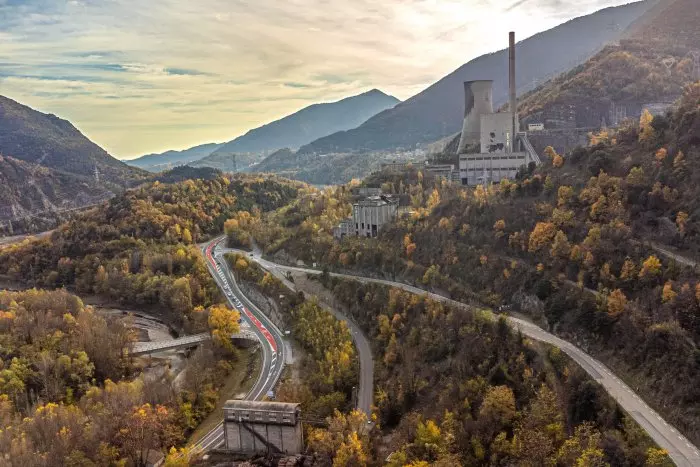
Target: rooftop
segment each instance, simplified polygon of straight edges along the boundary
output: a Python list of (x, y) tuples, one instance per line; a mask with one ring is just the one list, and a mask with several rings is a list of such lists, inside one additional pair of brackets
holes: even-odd
[(381, 206), (385, 205), (398, 204), (400, 200), (389, 196), (384, 195), (380, 196), (369, 196), (364, 199), (353, 204), (359, 206)]
[(268, 402), (241, 400), (228, 400), (224, 406), (224, 410), (248, 410), (272, 412), (295, 414), (300, 405), (299, 403)]

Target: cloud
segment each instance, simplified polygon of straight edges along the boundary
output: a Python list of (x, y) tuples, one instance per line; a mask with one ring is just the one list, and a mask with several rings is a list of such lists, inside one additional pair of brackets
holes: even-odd
[(478, 55), (503, 48), (507, 43), (506, 31), (516, 29), (519, 40), (553, 26), (565, 19), (625, 1), (529, 0), (504, 12), (503, 0), (351, 0), (197, 0), (160, 0), (154, 3), (135, 0), (81, 0), (62, 2), (51, 0), (0, 0), (0, 92), (28, 105), (72, 120), (83, 132), (117, 156), (128, 157), (171, 148), (181, 148), (205, 142), (226, 140), (315, 102), (332, 101), (377, 87), (404, 100)]

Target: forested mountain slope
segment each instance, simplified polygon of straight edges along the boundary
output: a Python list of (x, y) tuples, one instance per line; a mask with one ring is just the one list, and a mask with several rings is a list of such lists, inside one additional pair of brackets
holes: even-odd
[[(373, 117), (356, 129), (337, 133), (317, 140), (300, 149), (301, 153), (348, 152), (413, 146), (418, 143), (432, 142), (461, 130), (464, 110), (464, 95), (463, 82), (478, 79), (494, 79), (494, 102), (497, 106), (506, 102), (508, 90), (508, 50), (501, 51), (476, 58), (408, 100)], [(617, 40), (630, 23), (634, 21), (656, 2), (651, 0), (603, 10), (596, 13), (573, 20), (520, 42), (517, 46), (518, 71), (517, 76), (520, 93), (531, 88), (533, 81), (549, 79), (552, 75), (564, 72), (583, 62), (608, 42)], [(507, 46), (507, 37), (502, 37), (503, 44)]]
[(102, 181), (120, 186), (125, 186), (144, 176), (141, 172), (116, 159), (83, 135), (69, 122), (51, 114), (44, 114), (0, 95), (0, 154), (9, 156), (72, 174), (91, 176), (98, 170)]
[(33, 213), (45, 213), (75, 208), (92, 204), (102, 201), (111, 197), (113, 193), (90, 177), (71, 174), (6, 156), (0, 156), (0, 221), (8, 219), (18, 219)]
[(293, 198), (297, 192), (296, 184), (267, 177), (226, 178), (215, 172), (209, 180), (188, 180), (173, 184), (156, 182), (123, 193), (110, 200), (104, 208), (91, 211), (59, 227), (49, 238), (6, 248), (0, 254), (0, 274), (16, 281), (51, 288), (63, 286), (73, 287), (80, 293), (95, 293), (137, 307), (160, 307), (174, 319), (184, 324), (190, 320), (193, 306), (210, 304), (219, 292), (206, 270), (196, 243), (223, 230), (224, 221), (240, 210), (267, 210), (279, 207)]
[[(260, 154), (249, 153), (241, 154), (231, 154), (223, 152), (214, 152), (200, 159), (189, 162), (187, 165), (191, 167), (208, 167), (227, 172), (246, 172), (254, 170), (256, 164), (265, 158)], [(234, 165), (235, 158), (235, 167)]]
[[(67, 288), (159, 316), (174, 331), (184, 334), (212, 331), (214, 338), (193, 351), (174, 372), (180, 376), (176, 385), (170, 369), (142, 374), (145, 366), (151, 367), (151, 359), (142, 360), (129, 354), (130, 344), (136, 337), (130, 319), (106, 319), (65, 290), (9, 292), (0, 290), (0, 449), (3, 467), (45, 467), (83, 465), (145, 465), (144, 457), (151, 451), (166, 453), (174, 446), (183, 446), (191, 432), (216, 408), (222, 390), (236, 369), (247, 365), (228, 339), (216, 339), (217, 331), (226, 336), (238, 331), (239, 313), (219, 304), (224, 299), (208, 271), (196, 242), (221, 232), (225, 220), (240, 210), (269, 210), (287, 203), (297, 194), (298, 185), (270, 177), (225, 177), (214, 171), (207, 180), (188, 180), (173, 184), (154, 182), (115, 196), (102, 209), (94, 209), (57, 228), (48, 238), (11, 245), (0, 251), (0, 278), (48, 289)], [(190, 172), (213, 172), (209, 169), (183, 168)], [(181, 170), (166, 175), (176, 177)]]
[[(380, 285), (328, 278), (322, 280), (333, 293), (339, 306), (343, 306), (371, 339), (375, 358), (379, 428), (384, 436), (368, 436), (361, 441), (371, 447), (368, 457), (392, 467), (429, 464), (437, 467), (504, 465), (531, 466), (551, 465), (566, 466), (599, 465), (671, 465), (665, 453), (654, 446), (638, 426), (625, 415), (594, 381), (556, 349), (549, 349), (519, 336), (503, 322), (494, 322), (483, 314), (445, 306), (430, 299)], [(338, 436), (320, 436), (317, 430), (309, 438), (310, 447), (338, 461), (344, 459)], [(337, 429), (338, 423), (332, 423), (329, 430)]]
[(394, 107), (400, 100), (375, 89), (362, 94), (346, 98), (336, 102), (311, 105), (283, 118), (249, 131), (244, 135), (225, 144), (215, 152), (227, 154), (236, 153), (263, 153), (275, 151), (284, 148), (298, 148), (318, 138), (343, 130), (354, 128), (381, 111)]
[(599, 127), (603, 122), (616, 125), (627, 116), (637, 118), (643, 108), (655, 104), (670, 104), (680, 96), (684, 84), (694, 79), (698, 79), (695, 53), (700, 49), (700, 36), (697, 32), (700, 4), (699, 0), (675, 0), (661, 3), (640, 18), (625, 34), (618, 44), (609, 46), (582, 65), (550, 82), (521, 99), (520, 112), (524, 123), (544, 123), (546, 128), (569, 127)]
[(349, 213), (350, 192), (342, 189), (299, 202), (262, 219), (270, 219), (252, 229), (256, 242), (279, 261), (313, 261), (335, 269), (359, 269), (366, 273), (417, 281), (423, 286), (449, 293), (454, 298), (495, 306), (510, 305), (600, 357), (696, 443), (700, 440), (700, 361), (697, 357), (700, 340), (700, 274), (660, 254), (655, 247), (672, 247), (692, 259), (698, 256), (700, 225), (698, 206), (700, 179), (700, 82), (687, 87), (673, 115), (644, 118), (613, 132), (593, 135), (593, 146), (581, 148), (564, 157), (548, 151), (552, 158), (534, 173), (523, 172), (517, 181), (469, 190), (432, 179), (414, 169), (402, 174), (379, 173), (364, 181), (370, 186), (382, 186), (386, 192), (402, 194), (411, 200), (413, 213), (384, 228), (377, 240), (348, 238), (339, 243), (332, 239), (332, 228)]

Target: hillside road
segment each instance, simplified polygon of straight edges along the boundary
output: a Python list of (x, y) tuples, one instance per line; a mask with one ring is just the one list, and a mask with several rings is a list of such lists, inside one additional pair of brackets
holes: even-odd
[[(671, 458), (678, 467), (700, 467), (700, 450), (695, 446), (673, 426), (668, 423), (604, 365), (574, 345), (554, 335), (531, 323), (510, 316), (507, 321), (510, 326), (530, 338), (550, 344), (562, 350), (581, 366), (584, 370), (604, 388), (608, 393), (649, 435), (660, 447), (668, 451)], [(409, 292), (427, 296), (431, 299), (459, 307), (473, 307), (408, 284), (348, 274), (328, 273), (332, 276), (368, 283), (375, 283), (403, 289)], [(261, 258), (258, 253), (250, 256), (264, 268), (282, 274), (288, 270), (310, 274), (322, 274), (320, 270), (280, 265)]]

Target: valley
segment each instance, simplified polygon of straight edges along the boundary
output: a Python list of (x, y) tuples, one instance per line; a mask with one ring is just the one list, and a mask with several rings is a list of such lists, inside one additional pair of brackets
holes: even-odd
[(700, 467), (700, 33), (700, 0), (647, 0), (628, 3), (520, 2), (463, 6), (445, 2), (336, 3), (311, 3), (152, 4), (0, 3), (0, 82), (9, 97), (0, 96), (0, 467), (645, 467)]

